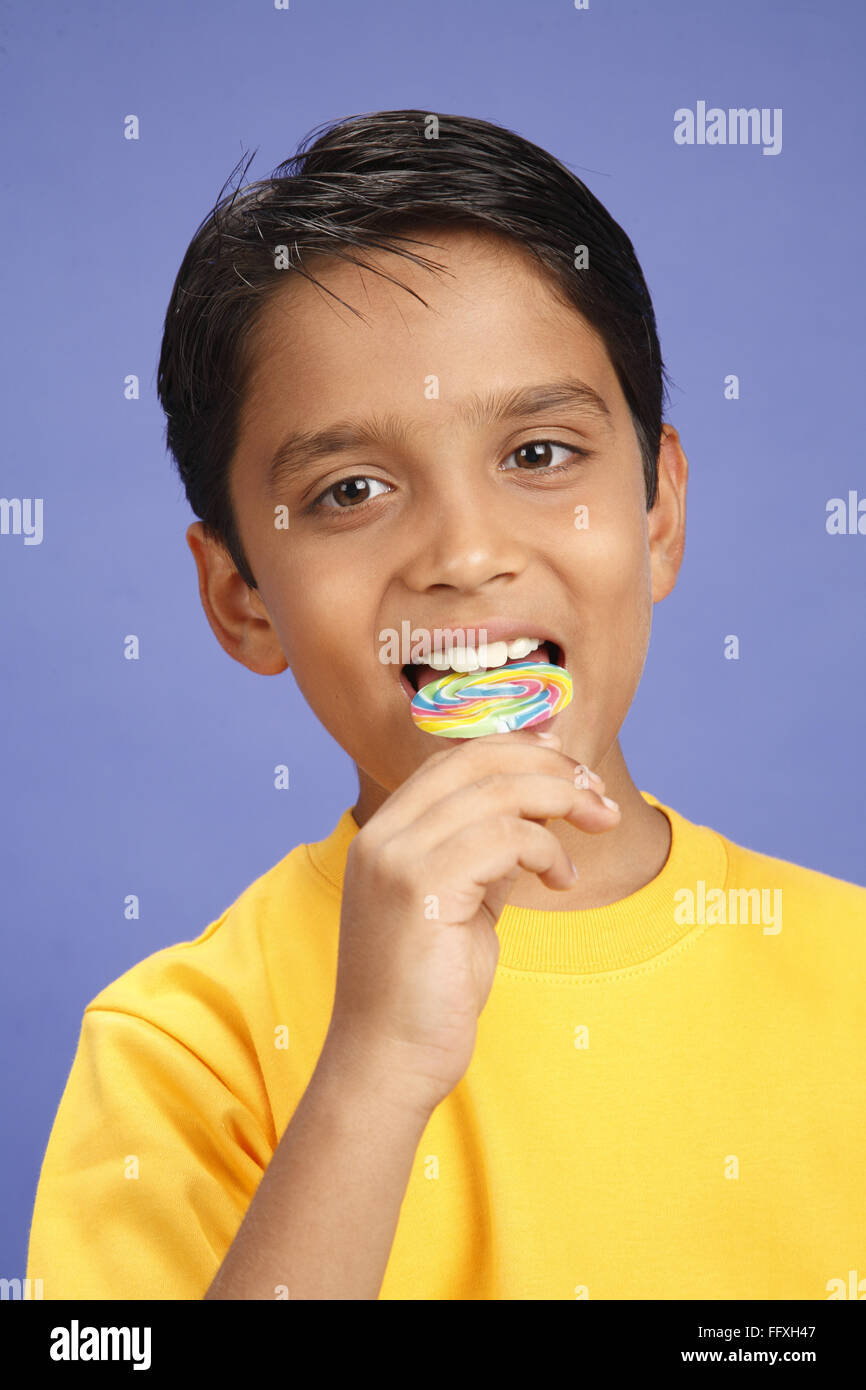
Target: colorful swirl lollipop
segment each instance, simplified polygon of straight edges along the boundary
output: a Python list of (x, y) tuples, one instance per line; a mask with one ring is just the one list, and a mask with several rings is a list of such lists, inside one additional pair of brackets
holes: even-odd
[(410, 712), (414, 723), (423, 731), (450, 738), (471, 738), (489, 734), (523, 729), (547, 720), (568, 706), (574, 696), (571, 675), (562, 667), (544, 662), (522, 661), (495, 668), (463, 674), (450, 672), (424, 686), (411, 701)]

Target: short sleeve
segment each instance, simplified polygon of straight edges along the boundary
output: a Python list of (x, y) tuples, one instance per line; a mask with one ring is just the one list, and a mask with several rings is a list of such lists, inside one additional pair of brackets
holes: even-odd
[(45, 1151), (30, 1229), (27, 1278), (40, 1280), (44, 1299), (202, 1299), (234, 1238), (273, 1152), (263, 1121), (242, 1104), (221, 1077), (187, 1045), (148, 1020), (130, 1013), (89, 1006), (83, 1017), (78, 1046)]

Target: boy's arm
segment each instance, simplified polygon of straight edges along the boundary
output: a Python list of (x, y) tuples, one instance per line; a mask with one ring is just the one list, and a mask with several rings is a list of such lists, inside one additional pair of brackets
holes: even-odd
[(285, 1131), (234, 1240), (205, 1299), (377, 1300), (389, 1257), (413, 1160), (430, 1113), (397, 1083), (384, 1057), (362, 1062), (359, 1052), (326, 1043), (314, 1074)]

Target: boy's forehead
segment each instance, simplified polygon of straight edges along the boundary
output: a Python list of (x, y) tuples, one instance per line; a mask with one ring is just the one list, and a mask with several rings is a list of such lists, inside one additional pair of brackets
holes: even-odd
[(368, 415), (380, 409), (427, 417), (431, 398), (448, 407), (474, 392), (514, 388), (576, 376), (588, 381), (616, 414), (617, 380), (602, 340), (527, 249), (502, 236), (465, 228), (409, 228), (405, 234), (431, 243), (410, 248), (446, 268), (433, 273), (401, 256), (355, 248), (352, 252), (384, 271), (384, 276), (332, 257), (305, 258), (304, 266), (325, 288), (319, 288), (296, 272), (287, 272), (287, 283), (265, 306), (256, 328), (242, 418), (262, 446), (273, 429), (316, 427), (347, 415)]
[[(538, 279), (544, 277), (544, 268), (528, 248), (515, 238), (495, 229), (476, 225), (420, 223), (399, 224), (393, 232), (383, 231), (380, 238), (403, 251), (446, 267), (444, 274), (417, 264), (407, 256), (383, 248), (342, 247), (340, 257), (321, 254), (305, 257), (304, 265), (322, 279), (322, 271), (333, 284), (340, 283), (344, 289), (359, 288), (359, 274), (364, 273), (364, 283), (373, 284), (381, 278), (364, 271), (343, 257), (349, 253), (407, 284), (426, 297), (423, 287), (450, 283), (455, 279), (468, 278), (472, 284), (482, 285), (485, 279)], [(309, 288), (301, 276), (292, 279)]]
[(286, 285), (271, 296), (259, 317), (253, 345), (253, 359), (263, 356), (270, 368), (277, 354), (307, 360), (318, 345), (338, 355), (342, 347), (350, 354), (357, 345), (379, 352), (388, 344), (399, 353), (422, 340), (435, 349), (444, 342), (454, 351), (450, 325), (456, 325), (461, 333), (508, 334), (535, 324), (538, 335), (548, 334), (552, 322), (597, 340), (594, 330), (566, 298), (563, 289), (527, 249), (509, 237), (484, 230), (422, 226), (402, 233), (424, 243), (402, 243), (404, 247), (439, 264), (440, 270), (419, 266), (405, 256), (375, 249), (351, 248), (371, 269), (331, 256), (305, 256), (304, 267), (319, 285), (294, 270), (286, 272)]

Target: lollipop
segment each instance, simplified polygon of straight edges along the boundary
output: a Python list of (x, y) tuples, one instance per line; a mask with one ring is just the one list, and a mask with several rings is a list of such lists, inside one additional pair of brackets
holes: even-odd
[(565, 708), (572, 700), (573, 686), (570, 674), (563, 667), (539, 661), (521, 661), (500, 667), (463, 674), (448, 673), (424, 686), (415, 696), (410, 705), (411, 718), (421, 730), (445, 737), (467, 738), (522, 729), (545, 721)]

